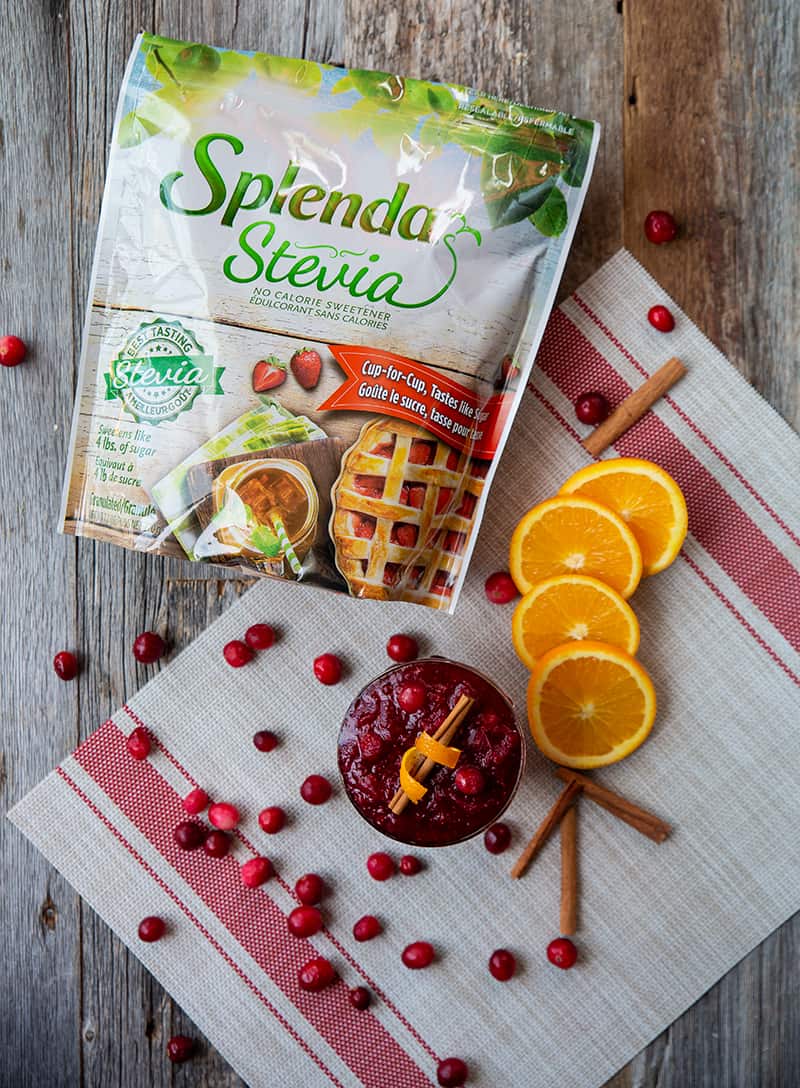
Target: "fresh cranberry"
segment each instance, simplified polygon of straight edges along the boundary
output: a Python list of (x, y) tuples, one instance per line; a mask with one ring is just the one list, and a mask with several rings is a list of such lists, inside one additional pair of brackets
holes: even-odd
[(126, 742), (127, 750), (131, 757), (139, 761), (143, 760), (149, 755), (152, 746), (150, 737), (147, 730), (142, 727), (136, 727), (128, 736)]
[(240, 820), (240, 814), (238, 809), (232, 804), (224, 802), (218, 802), (211, 805), (208, 811), (208, 818), (210, 823), (215, 827), (221, 830), (232, 830), (237, 826)]
[(262, 651), (270, 648), (273, 644), (275, 640), (275, 632), (272, 626), (265, 624), (254, 624), (249, 627), (244, 636), (247, 646), (254, 651)]
[(657, 210), (649, 212), (644, 221), (644, 229), (646, 237), (651, 243), (660, 244), (670, 242), (676, 237), (678, 229), (676, 222), (671, 213), (661, 210)]
[(256, 856), (243, 864), (240, 871), (242, 882), (249, 888), (256, 888), (265, 883), (273, 875), (274, 871), (272, 864), (268, 858), (261, 856)]
[(293, 936), (300, 938), (308, 938), (318, 933), (322, 928), (323, 922), (321, 913), (317, 907), (304, 905), (293, 909), (287, 917), (287, 923), (289, 931)]
[(384, 750), (384, 742), (382, 738), (372, 731), (367, 731), (360, 736), (358, 741), (360, 753), (363, 759), (369, 762), (375, 762)]
[(488, 828), (484, 834), (484, 843), (487, 850), (491, 853), (497, 855), (503, 853), (509, 845), (511, 840), (511, 832), (508, 826), (503, 823), (495, 823)]
[(406, 855), (400, 858), (399, 866), (400, 872), (404, 875), (417, 875), (422, 869), (422, 863), (418, 858), (412, 855)]
[(664, 305), (654, 305), (649, 309), (647, 317), (650, 324), (660, 332), (667, 333), (673, 330), (675, 326), (675, 321), (671, 312)]
[(361, 1011), (365, 1010), (371, 1004), (371, 993), (365, 986), (358, 986), (349, 990), (349, 1000), (351, 1005), (355, 1008)]
[(138, 936), (143, 942), (150, 943), (157, 941), (164, 935), (166, 928), (164, 920), (157, 916), (147, 916), (140, 921), (138, 928)]
[(362, 942), (373, 939), (383, 932), (383, 927), (379, 920), (373, 915), (365, 915), (353, 925), (353, 935), (356, 941)]
[(468, 1068), (465, 1062), (459, 1058), (451, 1057), (440, 1062), (437, 1068), (437, 1076), (438, 1084), (443, 1088), (459, 1088), (466, 1083), (468, 1075)]
[(547, 957), (551, 964), (565, 970), (571, 968), (577, 960), (578, 953), (575, 945), (569, 938), (562, 937), (552, 940), (547, 948)]
[(483, 792), (486, 787), (486, 777), (482, 770), (476, 766), (468, 764), (457, 769), (454, 778), (456, 788), (462, 793), (468, 796), (474, 796)]
[(326, 890), (324, 882), (317, 874), (310, 873), (305, 875), (298, 879), (295, 885), (295, 893), (300, 902), (305, 905), (314, 905), (319, 903), (323, 896)]
[(191, 851), (197, 849), (203, 844), (207, 834), (206, 830), (200, 825), (191, 821), (185, 821), (178, 824), (173, 831), (173, 836), (174, 840), (181, 849)]
[(575, 411), (577, 419), (582, 423), (594, 426), (604, 421), (610, 413), (610, 406), (605, 396), (599, 392), (587, 392), (580, 395), (575, 402)]
[(491, 974), (496, 980), (505, 982), (509, 980), (514, 976), (516, 969), (516, 961), (514, 955), (506, 949), (500, 949), (493, 952), (489, 961), (489, 970)]
[(331, 783), (323, 775), (313, 774), (306, 778), (300, 788), (301, 797), (308, 803), (314, 805), (319, 805), (324, 803), (330, 798), (332, 791)]
[(421, 683), (411, 682), (400, 687), (397, 693), (397, 700), (402, 709), (409, 713), (413, 713), (421, 709), (425, 703), (426, 693), (425, 687)]
[(508, 572), (504, 571), (499, 571), (490, 575), (486, 580), (484, 585), (486, 596), (491, 603), (498, 605), (504, 605), (512, 601), (519, 595), (517, 588)]
[(342, 671), (342, 664), (340, 659), (336, 655), (329, 653), (325, 653), (315, 658), (313, 664), (313, 668), (314, 674), (319, 681), (326, 685), (335, 685), (341, 679)]
[(75, 678), (78, 672), (78, 661), (76, 655), (68, 651), (60, 651), (53, 657), (53, 667), (58, 677), (64, 681), (69, 681)]
[(254, 746), (261, 752), (270, 752), (278, 745), (278, 738), (273, 732), (266, 730), (262, 730), (255, 733), (252, 738)]
[(268, 834), (275, 834), (282, 830), (286, 821), (286, 815), (284, 810), (278, 806), (271, 806), (266, 808), (259, 813), (258, 820), (261, 829)]
[(203, 844), (203, 848), (207, 855), (213, 858), (221, 858), (227, 855), (231, 846), (231, 841), (230, 837), (226, 832), (219, 830), (214, 830), (207, 835)]
[(18, 365), (24, 361), (27, 353), (27, 348), (25, 344), (19, 337), (12, 335), (0, 337), (0, 365), (7, 367), (12, 367)]
[(209, 796), (202, 788), (196, 788), (184, 797), (182, 804), (185, 811), (192, 815), (197, 815), (204, 811), (209, 802)]
[(309, 961), (298, 970), (298, 981), (300, 988), (306, 991), (316, 992), (332, 984), (336, 978), (336, 972), (332, 964), (323, 957), (318, 957)]
[(384, 852), (376, 852), (369, 856), (366, 863), (368, 871), (373, 878), (377, 881), (383, 882), (395, 874), (395, 864), (390, 855)]
[(232, 640), (225, 645), (223, 649), (223, 655), (227, 663), (234, 668), (239, 668), (244, 666), (252, 660), (254, 655), (253, 652), (247, 644), (240, 640)]
[(402, 956), (402, 961), (405, 966), (413, 970), (422, 969), (428, 967), (433, 961), (435, 954), (433, 946), (429, 942), (419, 941), (408, 945), (403, 951)]
[(394, 634), (389, 639), (387, 643), (386, 650), (389, 657), (393, 660), (400, 663), (412, 661), (417, 658), (419, 651), (419, 647), (416, 639), (408, 635), (402, 634)]
[(154, 632), (147, 631), (138, 635), (133, 644), (132, 651), (136, 660), (143, 664), (152, 664), (161, 658), (166, 651), (166, 644), (160, 635)]
[(176, 1035), (169, 1039), (167, 1046), (167, 1054), (171, 1062), (176, 1063), (182, 1063), (188, 1060), (194, 1055), (196, 1048), (196, 1042), (191, 1038), (184, 1035)]

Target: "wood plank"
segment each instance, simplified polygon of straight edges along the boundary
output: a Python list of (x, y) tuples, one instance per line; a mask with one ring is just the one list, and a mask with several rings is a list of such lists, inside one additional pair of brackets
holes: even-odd
[[(0, 566), (0, 598), (4, 605), (0, 631), (0, 810), (4, 813), (75, 746), (79, 685), (59, 682), (50, 665), (53, 654), (63, 648), (75, 649), (75, 543), (56, 534), (61, 468), (65, 460), (72, 399), (69, 365), (74, 346), (67, 315), (71, 302), (69, 236), (65, 226), (70, 206), (69, 127), (62, 109), (68, 80), (68, 33), (60, 5), (5, 5), (2, 10), (7, 62), (0, 69), (0, 305), (3, 333), (19, 334), (31, 348), (24, 365), (0, 373), (1, 492), (0, 530), (7, 558)], [(0, 856), (2, 860), (0, 927), (4, 935), (2, 997), (0, 1004), (0, 1083), (18, 1088), (55, 1083), (54, 1072), (63, 1083), (77, 1084), (80, 1076), (80, 956), (79, 897), (13, 825), (0, 816)], [(28, 124), (34, 118), (62, 118), (46, 135)]]
[(344, 23), (344, 65), (373, 68), (409, 76), (460, 83), (532, 105), (558, 109), (601, 122), (603, 132), (593, 179), (559, 294), (562, 299), (620, 247), (622, 236), (622, 126), (620, 100), (623, 81), (623, 20), (614, 3), (588, 4), (580, 0), (543, 0), (535, 5), (523, 0), (495, 0), (477, 5), (464, 0), (434, 5), (421, 0), (402, 0), (390, 7), (351, 0)]
[[(794, 297), (800, 241), (796, 212), (796, 167), (800, 128), (796, 103), (800, 86), (800, 6), (774, 0), (738, 3), (625, 4), (625, 76), (628, 99), (625, 111), (625, 244), (677, 300), (687, 313), (790, 422), (800, 424), (797, 359), (800, 340), (800, 312)], [(642, 223), (652, 208), (671, 209), (682, 228), (677, 241), (656, 247), (644, 238)]]

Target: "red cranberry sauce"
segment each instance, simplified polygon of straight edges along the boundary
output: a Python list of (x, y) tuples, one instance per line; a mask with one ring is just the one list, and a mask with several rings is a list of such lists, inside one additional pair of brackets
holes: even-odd
[[(511, 798), (517, 784), (522, 756), (522, 742), (509, 701), (486, 679), (468, 667), (442, 659), (428, 659), (397, 666), (376, 679), (357, 696), (347, 712), (339, 737), (339, 767), (349, 798), (360, 812), (376, 829), (406, 844), (423, 846), (446, 845), (467, 839), (497, 819)], [(459, 763), (479, 768), (485, 778), (485, 787), (474, 796), (458, 790), (453, 769), (436, 767), (424, 782), (428, 791), (418, 805), (409, 804), (399, 816), (389, 811), (389, 803), (399, 785), (399, 764), (405, 750), (413, 745), (420, 731), (433, 734), (463, 693), (475, 699), (474, 707), (451, 744), (462, 751)], [(411, 712), (404, 710), (398, 694), (411, 683), (424, 687), (425, 699), (420, 709)], [(360, 737), (377, 736), (384, 742), (378, 751), (371, 742), (362, 749)]]

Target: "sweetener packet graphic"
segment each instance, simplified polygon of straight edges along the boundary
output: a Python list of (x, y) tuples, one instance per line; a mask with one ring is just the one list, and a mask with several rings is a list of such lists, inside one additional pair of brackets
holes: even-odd
[(143, 35), (134, 44), (118, 105), (96, 248), (62, 511), (63, 531), (152, 552), (221, 563), (247, 572), (310, 581), (360, 597), (407, 600), (453, 610), (492, 478), (549, 313), (591, 173), (600, 130), (594, 122), (501, 100), (466, 88)]

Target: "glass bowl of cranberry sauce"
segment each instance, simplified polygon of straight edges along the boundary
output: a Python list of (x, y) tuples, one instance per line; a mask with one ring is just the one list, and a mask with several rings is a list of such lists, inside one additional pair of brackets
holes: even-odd
[[(429, 658), (394, 666), (366, 685), (351, 703), (341, 726), (338, 745), (339, 768), (348, 797), (361, 816), (380, 832), (402, 843), (415, 846), (441, 846), (459, 843), (480, 833), (497, 820), (509, 804), (519, 784), (525, 761), (525, 747), (510, 699), (486, 677), (471, 667), (442, 658)], [(437, 765), (425, 781), (427, 792), (417, 805), (409, 803), (399, 815), (390, 811), (389, 804), (399, 786), (400, 764), (403, 754), (423, 731), (433, 735), (462, 695), (475, 699), (472, 708), (450, 744), (462, 751), (455, 769)]]

